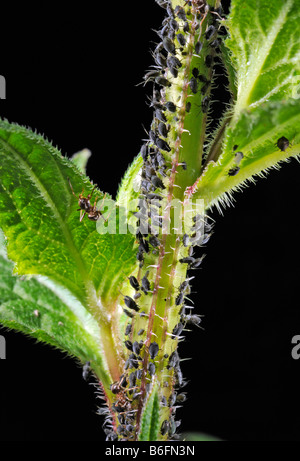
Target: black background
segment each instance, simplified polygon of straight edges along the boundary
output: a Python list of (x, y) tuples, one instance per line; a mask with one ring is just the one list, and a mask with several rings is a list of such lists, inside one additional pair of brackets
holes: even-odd
[[(291, 338), (300, 332), (300, 309), (298, 300), (300, 248), (298, 234), (299, 164), (294, 160), (278, 171), (274, 170), (266, 180), (260, 179), (241, 194), (235, 194), (236, 206), (224, 211), (224, 217), (215, 211), (211, 215), (216, 221), (214, 234), (206, 250), (207, 256), (194, 284), (196, 292), (193, 296), (198, 314), (206, 314), (203, 323), (205, 330), (194, 329), (181, 347), (181, 357), (194, 357), (182, 363), (184, 374), (190, 381), (187, 387), (188, 400), (178, 414), (182, 419), (182, 431), (201, 431), (232, 441), (273, 441), (300, 440), (300, 407), (298, 394), (300, 362), (291, 358)], [(138, 151), (153, 114), (146, 104), (146, 95), (151, 94), (151, 87), (136, 86), (142, 79), (143, 73), (153, 63), (150, 54), (151, 41), (157, 41), (157, 36), (151, 29), (159, 29), (164, 12), (152, 0), (100, 4), (100, 9), (85, 3), (64, 13), (58, 5), (46, 8), (33, 17), (30, 9), (8, 13), (6, 25), (0, 29), (1, 48), (0, 73), (6, 77), (8, 99), (0, 101), (0, 115), (10, 121), (29, 126), (44, 134), (68, 156), (87, 146), (94, 153), (88, 164), (88, 174), (105, 191), (115, 195), (121, 176)], [(0, 333), (6, 337), (7, 359), (0, 361), (0, 441), (102, 441), (101, 417), (96, 415), (97, 404), (93, 388), (82, 380), (80, 366), (61, 353), (22, 335), (2, 329)]]

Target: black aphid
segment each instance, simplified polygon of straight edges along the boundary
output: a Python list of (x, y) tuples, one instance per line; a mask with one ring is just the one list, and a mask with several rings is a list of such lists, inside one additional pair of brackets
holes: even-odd
[(207, 67), (211, 67), (213, 64), (214, 60), (214, 56), (212, 55), (207, 55), (205, 59), (205, 64)]
[(167, 137), (168, 133), (168, 130), (166, 124), (164, 122), (160, 122), (158, 126), (158, 131), (161, 136), (166, 137)]
[(177, 15), (181, 20), (186, 21), (186, 14), (184, 8), (179, 5), (177, 5), (174, 11), (175, 15)]
[(189, 83), (191, 91), (192, 91), (192, 93), (196, 94), (198, 90), (198, 82), (196, 78), (194, 77), (192, 77)]
[(150, 236), (149, 239), (149, 243), (155, 248), (159, 247), (161, 242), (160, 241), (156, 236)]
[(137, 334), (139, 336), (141, 336), (144, 332), (145, 330), (144, 329), (140, 329)]
[(139, 289), (139, 284), (135, 276), (130, 276), (129, 279), (130, 284), (137, 292)]
[(163, 112), (162, 110), (158, 109), (156, 109), (155, 113), (155, 117), (162, 122), (166, 122), (167, 121), (166, 117)]
[(205, 33), (205, 37), (207, 41), (208, 40), (212, 38), (212, 37), (216, 32), (216, 28), (212, 25), (210, 25), (207, 29)]
[(203, 46), (203, 43), (199, 41), (195, 44), (195, 54), (198, 55), (200, 54)]
[(175, 45), (172, 40), (168, 37), (164, 37), (163, 40), (163, 46), (166, 51), (174, 55), (176, 50)]
[(182, 323), (178, 323), (173, 329), (171, 338), (174, 339), (182, 333), (184, 326)]
[(203, 113), (206, 113), (208, 110), (210, 100), (208, 96), (205, 96), (202, 101), (201, 104), (201, 108)]
[(180, 360), (177, 351), (175, 351), (170, 355), (168, 363), (168, 369), (170, 369), (176, 367)]
[(157, 343), (156, 342), (152, 342), (149, 347), (149, 354), (151, 359), (153, 359), (157, 356), (159, 349), (159, 347)]
[(164, 140), (158, 137), (156, 139), (155, 145), (156, 144), (158, 148), (166, 151), (169, 152), (171, 151), (171, 149), (167, 142)]
[(180, 292), (177, 296), (175, 300), (175, 305), (178, 306), (182, 304), (184, 300), (184, 293)]
[(174, 103), (170, 101), (169, 101), (165, 103), (165, 106), (167, 110), (173, 113), (176, 112), (176, 107)]
[(285, 152), (285, 150), (289, 147), (290, 143), (288, 139), (287, 138), (283, 136), (284, 137), (279, 138), (277, 142), (277, 146), (281, 151)]
[(155, 369), (155, 364), (152, 362), (151, 361), (148, 365), (148, 371), (151, 377), (155, 375), (156, 367)]
[(176, 36), (179, 44), (183, 47), (185, 46), (186, 42), (186, 40), (183, 34), (179, 33)]
[(204, 256), (201, 257), (196, 259), (190, 264), (190, 269), (195, 269), (199, 267), (200, 267), (201, 264), (204, 258)]
[(162, 435), (166, 435), (168, 432), (169, 428), (169, 424), (168, 420), (164, 420), (166, 421), (162, 421), (164, 422), (162, 423), (160, 431)]
[(124, 343), (127, 349), (131, 351), (133, 350), (132, 346), (132, 342), (130, 340), (126, 340)]
[(190, 256), (182, 258), (179, 261), (180, 263), (185, 264), (192, 264), (195, 260), (196, 259)]
[(189, 100), (186, 104), (186, 112), (189, 113), (191, 108), (191, 103)]
[(155, 175), (154, 174), (151, 178), (151, 181), (154, 187), (157, 188), (165, 189), (165, 187), (161, 179)]
[(129, 296), (125, 296), (124, 299), (124, 301), (127, 307), (138, 312), (140, 310), (138, 306), (134, 300), (130, 297)]
[(236, 166), (232, 168), (228, 171), (228, 176), (234, 176), (238, 174), (240, 170), (240, 167)]
[(91, 370), (90, 365), (90, 361), (87, 361), (83, 366), (82, 372), (82, 376), (85, 381), (87, 381), (89, 377)]
[(159, 76), (155, 78), (155, 82), (159, 85), (166, 87), (170, 87), (171, 85), (171, 84), (165, 77)]
[(187, 398), (185, 393), (180, 393), (182, 394), (178, 394), (176, 397), (176, 401), (177, 403), (181, 403), (185, 402)]
[(123, 309), (123, 311), (129, 318), (133, 318), (134, 316), (134, 314), (126, 309)]
[(144, 293), (147, 294), (148, 294), (148, 291), (150, 291), (150, 283), (147, 277), (148, 277), (149, 273), (149, 271), (148, 270), (142, 279), (141, 282), (141, 287)]
[(140, 346), (138, 342), (137, 341), (133, 341), (135, 342), (132, 345), (132, 351), (137, 355), (139, 355), (141, 347)]
[(132, 324), (130, 323), (128, 323), (125, 330), (125, 336), (127, 336), (131, 333), (132, 329)]
[(202, 320), (199, 315), (194, 314), (192, 315), (182, 315), (182, 321), (189, 324), (193, 324), (197, 326), (202, 322)]

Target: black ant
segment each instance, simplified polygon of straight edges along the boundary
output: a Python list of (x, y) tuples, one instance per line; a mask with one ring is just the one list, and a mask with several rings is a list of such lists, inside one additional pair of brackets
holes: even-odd
[[(81, 222), (87, 213), (89, 219), (93, 221), (97, 221), (101, 217), (103, 218), (105, 222), (107, 222), (100, 210), (97, 210), (96, 205), (97, 200), (95, 200), (93, 207), (90, 202), (90, 200), (96, 187), (96, 185), (93, 187), (92, 192), (85, 197), (83, 196), (84, 190), (85, 189), (83, 189), (81, 194), (79, 194), (78, 198), (74, 192), (72, 185), (69, 178), (68, 179), (72, 193), (78, 200), (78, 204), (80, 208), (76, 211), (80, 211), (80, 222)], [(103, 200), (103, 202), (104, 202), (106, 195), (105, 193)]]

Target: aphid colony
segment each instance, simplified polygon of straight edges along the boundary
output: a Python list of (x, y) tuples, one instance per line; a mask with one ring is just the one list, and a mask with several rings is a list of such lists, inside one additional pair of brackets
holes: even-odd
[[(161, 246), (161, 230), (163, 226), (163, 213), (174, 156), (174, 130), (179, 119), (190, 113), (193, 102), (193, 95), (201, 94), (201, 111), (207, 113), (209, 106), (209, 97), (207, 93), (210, 87), (210, 79), (204, 75), (195, 67), (190, 69), (190, 76), (187, 82), (191, 99), (185, 100), (184, 107), (180, 106), (177, 101), (167, 99), (168, 90), (184, 70), (183, 61), (189, 56), (200, 55), (203, 49), (203, 43), (197, 38), (191, 42), (189, 36), (200, 37), (203, 20), (210, 14), (210, 22), (203, 34), (208, 42), (211, 52), (205, 57), (205, 65), (209, 70), (214, 62), (214, 56), (219, 43), (217, 37), (217, 23), (221, 10), (210, 9), (204, 0), (187, 1), (185, 8), (178, 5), (173, 9), (169, 0), (155, 0), (166, 11), (167, 15), (158, 34), (160, 41), (153, 52), (155, 66), (145, 74), (144, 83), (153, 82), (153, 91), (150, 105), (155, 113), (147, 139), (141, 148), (140, 154), (143, 160), (140, 185), (140, 194), (137, 210), (134, 214), (137, 219), (136, 241), (139, 266), (138, 274), (129, 276), (129, 286), (135, 292), (131, 296), (122, 294), (123, 310), (129, 319), (125, 332), (124, 342), (126, 353), (124, 370), (118, 381), (111, 384), (111, 392), (117, 396), (112, 407), (117, 423), (109, 417), (109, 410), (101, 409), (102, 413), (107, 415), (104, 425), (108, 440), (134, 440), (136, 428), (139, 399), (145, 386), (146, 395), (150, 390), (153, 377), (165, 370), (168, 377), (160, 387), (161, 408), (168, 410), (168, 418), (161, 422), (160, 433), (172, 440), (178, 440), (179, 436), (176, 432), (181, 422), (175, 420), (176, 410), (186, 399), (186, 394), (179, 390), (186, 385), (181, 371), (179, 354), (176, 349), (178, 340), (182, 339), (187, 325), (199, 326), (201, 322), (200, 316), (193, 313), (193, 308), (186, 303), (187, 296), (191, 293), (190, 281), (194, 278), (190, 276), (181, 282), (173, 299), (178, 321), (167, 334), (172, 345), (172, 352), (168, 354), (161, 350), (153, 335), (150, 342), (147, 338), (147, 325), (149, 314), (144, 310), (145, 300), (151, 298), (154, 283), (151, 271), (151, 264), (145, 265), (145, 261), (157, 257)], [(196, 257), (194, 253), (195, 246), (204, 246), (208, 241), (212, 230), (205, 217), (199, 214), (194, 216), (190, 231), (181, 237), (181, 242), (184, 256), (178, 259), (178, 264), (187, 265), (187, 270), (195, 270), (199, 268), (204, 256)], [(144, 320), (138, 332), (135, 324), (138, 318)], [(183, 161), (176, 166), (185, 170), (190, 167)]]

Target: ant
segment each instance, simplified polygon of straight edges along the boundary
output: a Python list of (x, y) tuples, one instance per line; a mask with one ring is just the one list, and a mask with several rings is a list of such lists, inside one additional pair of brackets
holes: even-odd
[[(78, 198), (74, 192), (72, 185), (69, 178), (68, 179), (72, 193), (78, 200), (78, 204), (80, 208), (76, 211), (80, 211), (80, 222), (81, 222), (87, 213), (89, 219), (93, 221), (97, 221), (101, 217), (103, 218), (105, 222), (107, 222), (100, 210), (97, 210), (96, 205), (97, 200), (95, 200), (95, 202), (93, 206), (91, 205), (90, 200), (96, 187), (96, 185), (93, 187), (92, 192), (85, 197), (83, 196), (84, 188)], [(105, 193), (103, 200), (102, 205), (105, 199), (106, 195)]]

